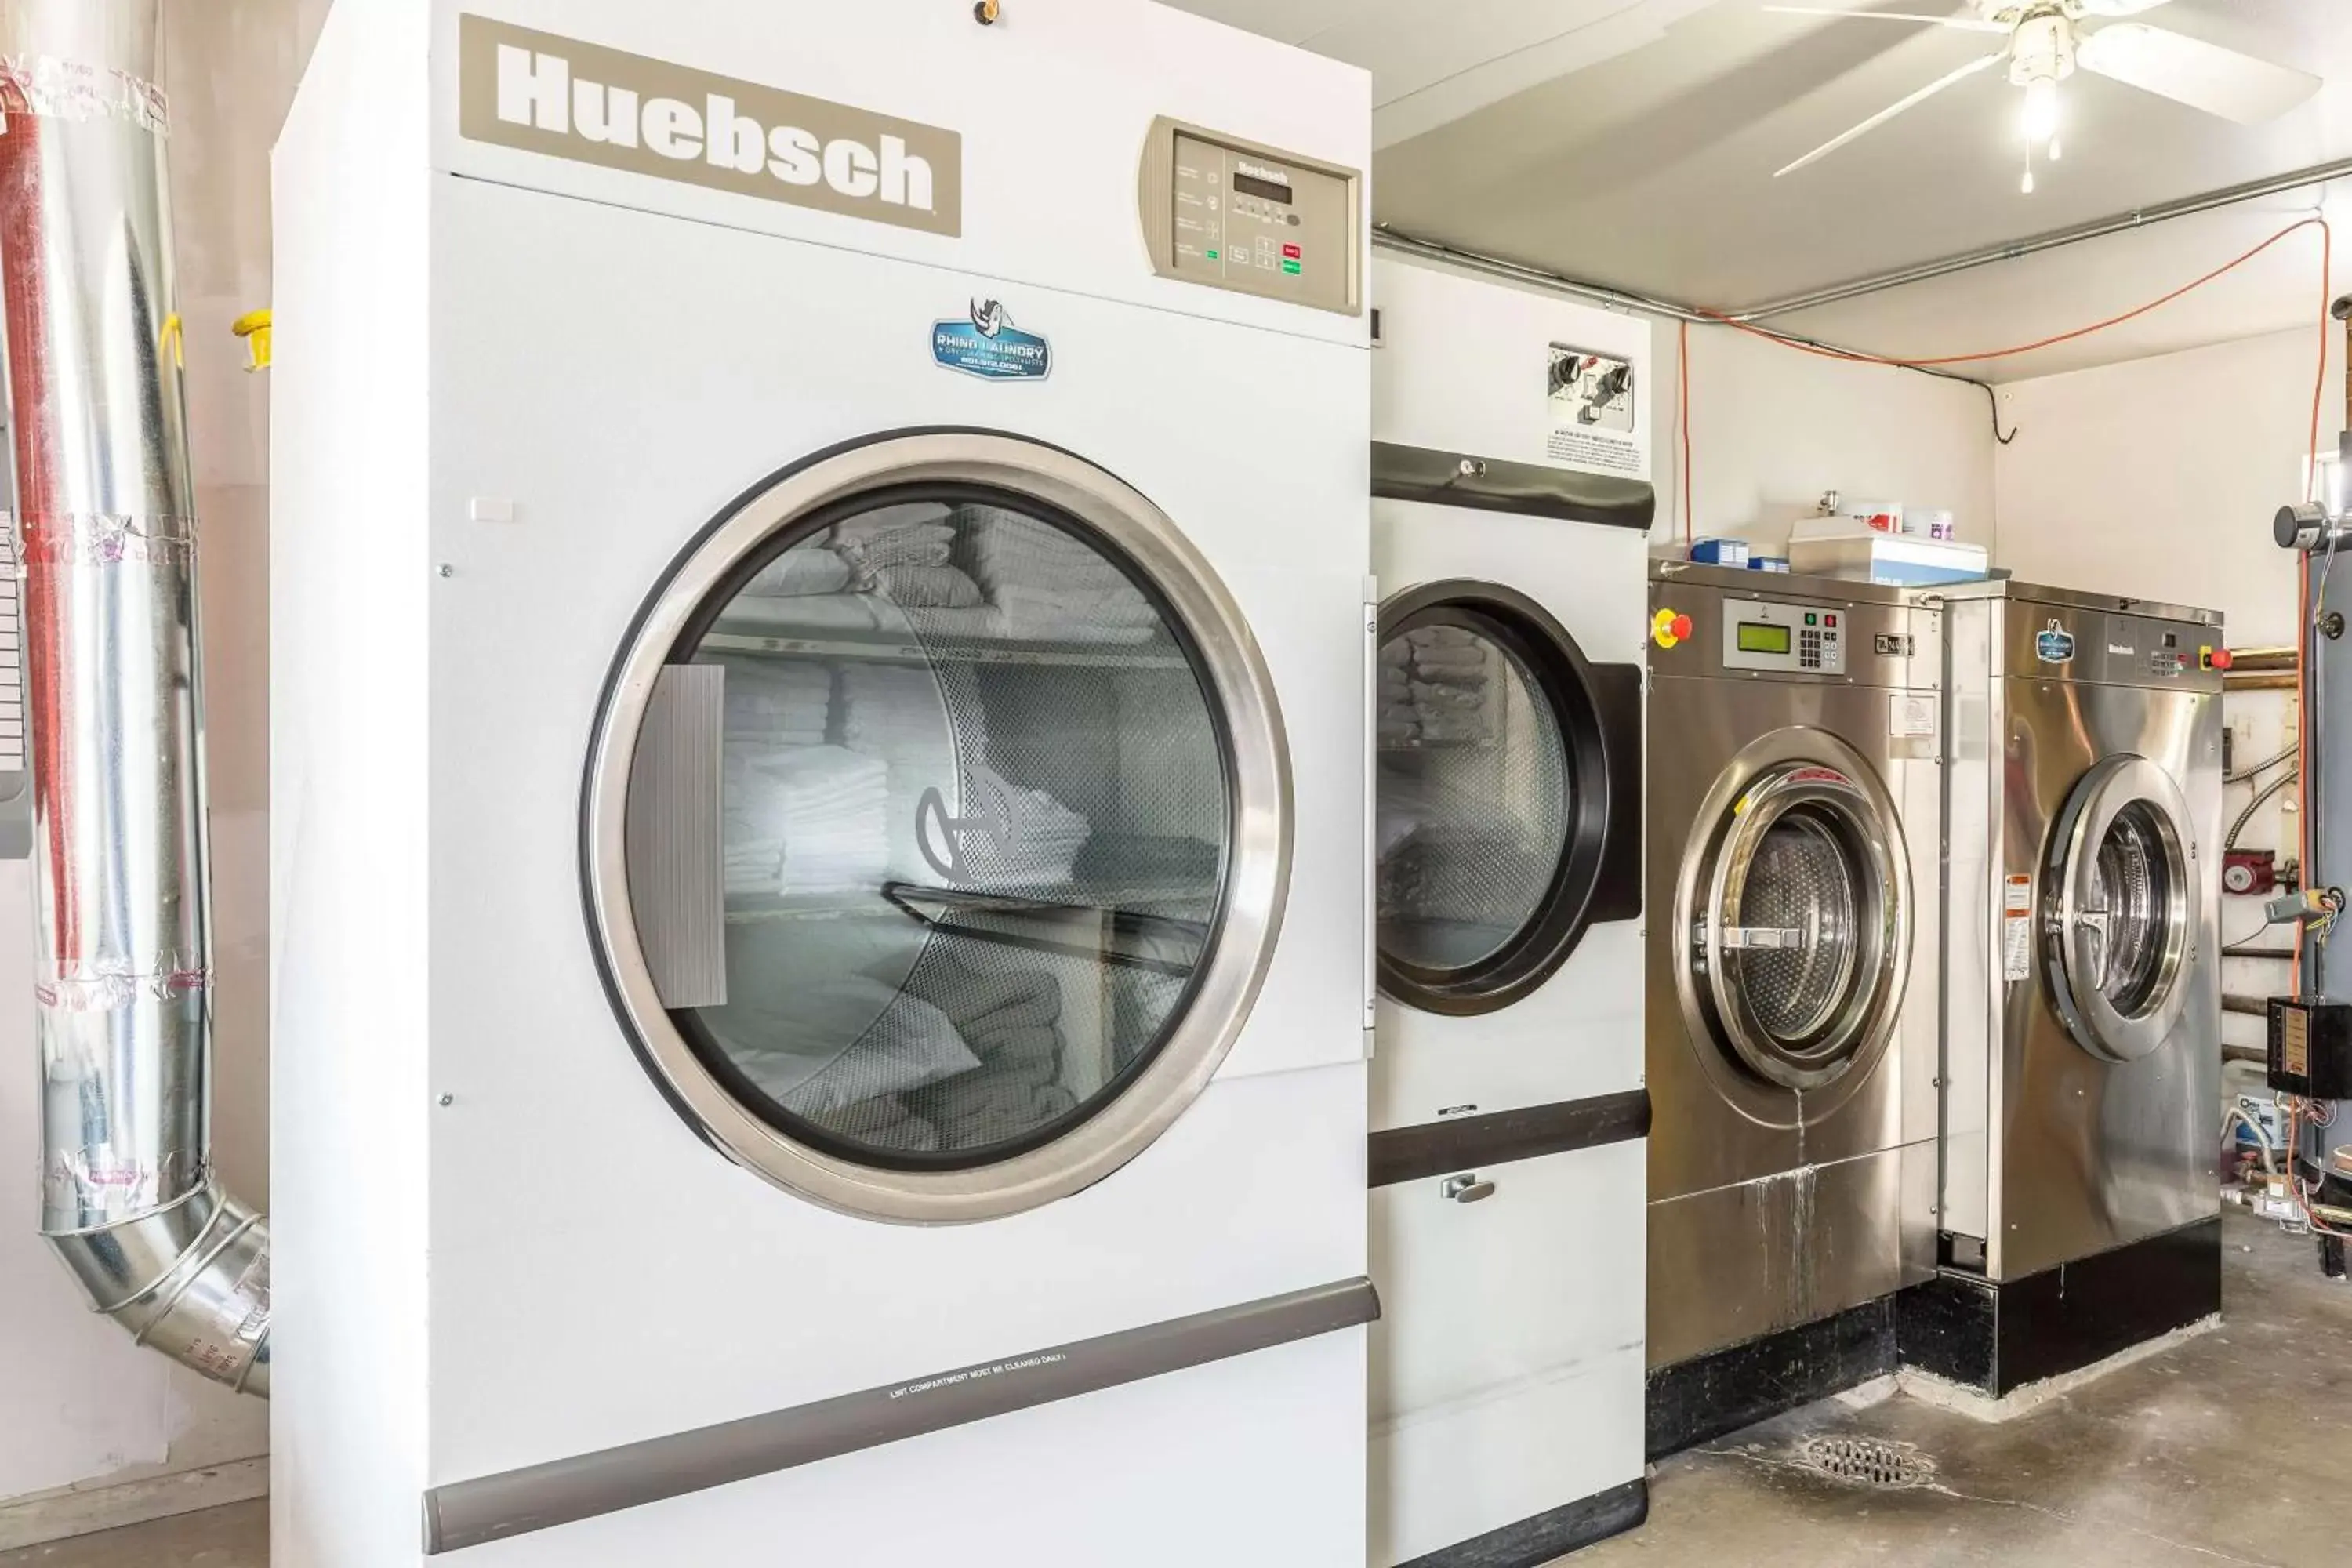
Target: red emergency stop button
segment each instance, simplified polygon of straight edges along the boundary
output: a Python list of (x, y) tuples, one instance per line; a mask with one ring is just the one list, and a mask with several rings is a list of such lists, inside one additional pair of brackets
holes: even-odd
[(1653, 621), (1653, 637), (1658, 647), (1664, 649), (1672, 649), (1693, 635), (1693, 623), (1690, 616), (1662, 608), (1654, 614)]
[(2217, 649), (2208, 647), (2200, 649), (2201, 662), (2204, 668), (2225, 672), (2231, 668), (2234, 661), (2232, 652), (2225, 648)]

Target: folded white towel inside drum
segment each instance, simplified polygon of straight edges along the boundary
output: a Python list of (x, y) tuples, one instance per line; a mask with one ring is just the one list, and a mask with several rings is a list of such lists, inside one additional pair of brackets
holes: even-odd
[(746, 594), (766, 597), (810, 596), (842, 592), (849, 586), (852, 574), (849, 563), (835, 551), (822, 545), (803, 542), (792, 548), (760, 571), (742, 591)]
[(1075, 860), (1093, 831), (1088, 820), (1045, 792), (1017, 785), (985, 765), (972, 768), (963, 794), (962, 816), (967, 826), (958, 835), (967, 879), (983, 886), (1011, 884), (1017, 888), (1034, 888), (1069, 882)]
[(703, 1016), (726, 1054), (757, 1086), (794, 1113), (818, 1118), (882, 1096), (905, 1093), (976, 1069), (982, 1065), (948, 1016), (937, 1007), (869, 977), (851, 973), (796, 991), (790, 1010), (736, 1005), (705, 1011)]
[(723, 791), (726, 884), (730, 892), (783, 894), (877, 888), (890, 858), (887, 818), (888, 767), (882, 762), (837, 746), (814, 746), (747, 756), (730, 749), (726, 760)]

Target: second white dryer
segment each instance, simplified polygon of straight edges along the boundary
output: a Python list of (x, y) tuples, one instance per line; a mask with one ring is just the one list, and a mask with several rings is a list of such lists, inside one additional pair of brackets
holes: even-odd
[(1375, 449), (1374, 551), (1382, 592), (1376, 700), (1378, 1040), (1372, 1125), (1376, 1131), (1587, 1100), (1640, 1088), (1642, 1025), (1642, 668), (1638, 662), (1649, 507), (1595, 477), (1481, 460), (1468, 476), (1452, 455), (1383, 444)]

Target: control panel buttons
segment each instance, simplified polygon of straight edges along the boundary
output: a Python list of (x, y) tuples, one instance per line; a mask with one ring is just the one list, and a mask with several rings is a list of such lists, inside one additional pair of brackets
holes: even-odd
[(1653, 637), (1658, 647), (1664, 649), (1672, 649), (1691, 637), (1695, 626), (1690, 616), (1669, 609), (1660, 609), (1654, 616), (1652, 629)]

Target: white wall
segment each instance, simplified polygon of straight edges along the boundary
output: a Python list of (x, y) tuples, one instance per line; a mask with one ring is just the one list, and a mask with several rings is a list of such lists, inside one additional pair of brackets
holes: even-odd
[[(244, 349), (227, 331), (236, 315), (269, 302), (268, 153), (327, 0), (166, 0), (163, 85), (172, 103), (173, 193), (201, 535), (214, 847), (216, 1035), (215, 1153), (229, 1186), (257, 1205), (268, 1201), (268, 378), (243, 373)], [(30, 892), (26, 865), (7, 862), (0, 867), (0, 1342), (10, 1347), (0, 1391), (0, 1546), (44, 1532), (43, 1521), (106, 1519), (89, 1500), (50, 1496), (231, 1465), (227, 1476), (196, 1485), (136, 1486), (113, 1505), (148, 1512), (257, 1488), (268, 1445), (268, 1405), (225, 1393), (145, 1350), (93, 1313), (36, 1233), (37, 1096), (30, 1021)]]
[[(1814, 512), (1824, 491), (1952, 510), (1962, 540), (1991, 545), (1995, 518), (1990, 405), (1983, 390), (1911, 371), (1825, 359), (1717, 325), (1690, 328), (1691, 535), (1745, 537), (1760, 553), (1783, 554), (1790, 524)], [(1674, 433), (1678, 389), (1676, 322), (1661, 321), (1657, 327), (1654, 415), (1660, 439), (1658, 542), (1678, 543), (1684, 532), (1680, 508), (1681, 452)]]
[[(2020, 431), (1994, 463), (2000, 524), (1996, 562), (2024, 580), (2220, 609), (2232, 647), (2293, 643), (2297, 586), (2294, 559), (2272, 542), (2269, 521), (2281, 504), (2302, 498), (2320, 333), (2314, 327), (2010, 384), (2001, 390), (2003, 417)], [(2292, 735), (2292, 694), (2258, 692), (2231, 695), (2224, 706), (2240, 766), (2276, 752)], [(2340, 341), (2329, 331), (2330, 362), (2321, 398), (2321, 448), (2331, 450), (2344, 421)], [(2261, 997), (2284, 988), (2285, 965), (2238, 960), (2225, 969), (2225, 989)], [(2242, 843), (2291, 851), (2294, 829), (2268, 808), (2251, 823)], [(2247, 901), (2224, 899), (2223, 935), (2233, 942), (2251, 934), (2260, 917)], [(2261, 1018), (2226, 1016), (2224, 1039), (2251, 1047), (2263, 1043)], [(2232, 786), (2226, 807), (2233, 819), (2251, 795), (2250, 786)]]

